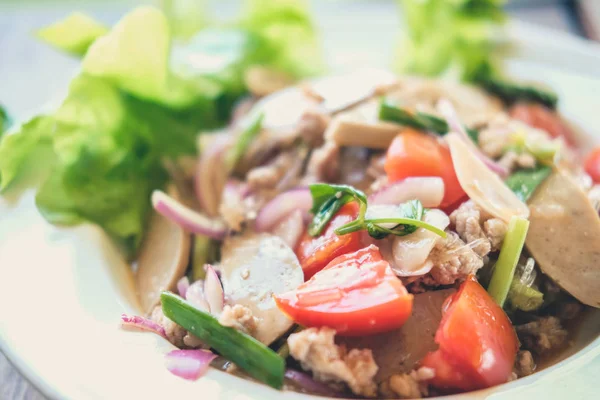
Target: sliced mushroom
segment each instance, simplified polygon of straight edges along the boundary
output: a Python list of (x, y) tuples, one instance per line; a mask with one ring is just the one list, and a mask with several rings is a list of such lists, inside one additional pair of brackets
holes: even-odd
[[(149, 313), (159, 302), (161, 292), (165, 290), (174, 290), (177, 282), (184, 274), (189, 261), (191, 240), (190, 235), (177, 225), (155, 212), (150, 220), (147, 234), (141, 247), (138, 259), (138, 267), (135, 277), (138, 297), (144, 312)], [(175, 198), (180, 198), (173, 184), (168, 190), (169, 194)]]
[(539, 186), (530, 200), (530, 226), (525, 244), (538, 264), (541, 270), (565, 290), (583, 303), (600, 309), (600, 218), (587, 196), (572, 176), (565, 172), (555, 172)]
[(320, 79), (310, 83), (310, 91), (323, 100), (321, 104), (322, 108), (328, 112), (333, 113), (339, 112), (361, 103), (384, 91), (386, 91), (397, 83), (398, 79), (396, 75), (386, 70), (376, 69), (360, 69), (349, 73)]
[(242, 236), (230, 237), (224, 242), (222, 250), (222, 260), (219, 268), (225, 292), (226, 301), (231, 304), (240, 304), (249, 308), (258, 320), (257, 329), (254, 336), (261, 342), (268, 345), (288, 330), (294, 324), (277, 307), (273, 299), (273, 295), (293, 290), (303, 282), (303, 271), (293, 251), (279, 237), (268, 234), (260, 234), (250, 233)]
[(336, 143), (339, 146), (355, 146), (379, 149), (387, 149), (394, 138), (402, 129), (400, 125), (387, 122), (379, 121), (378, 114), (379, 102), (373, 100), (359, 105), (334, 117), (325, 133), (325, 138)]
[(409, 373), (428, 352), (435, 350), (437, 346), (433, 340), (441, 319), (443, 301), (456, 291), (450, 288), (445, 290), (425, 292), (414, 296), (412, 315), (400, 329), (380, 334), (361, 337), (340, 337), (339, 341), (351, 348), (371, 348), (374, 358), (379, 368), (374, 380), (378, 383), (384, 381), (392, 375), (402, 373)]

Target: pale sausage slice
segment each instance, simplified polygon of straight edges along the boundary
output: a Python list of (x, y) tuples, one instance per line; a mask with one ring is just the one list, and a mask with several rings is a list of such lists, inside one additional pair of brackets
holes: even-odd
[[(167, 290), (174, 290), (177, 282), (184, 274), (189, 261), (191, 236), (178, 225), (170, 221), (157, 213), (153, 213), (148, 226), (148, 231), (141, 247), (138, 259), (138, 268), (135, 277), (138, 297), (144, 312), (149, 313), (159, 302), (161, 292)], [(180, 198), (173, 184), (168, 190), (169, 194), (175, 198)]]
[(555, 172), (539, 186), (530, 200), (530, 226), (526, 241), (527, 247), (543, 272), (569, 293), (583, 303), (595, 307), (600, 307), (600, 218), (588, 199), (586, 193), (582, 191), (572, 176), (564, 172)]
[(278, 309), (273, 298), (273, 294), (279, 294), (293, 290), (303, 282), (303, 272), (296, 256), (292, 250), (283, 240), (276, 236), (268, 234), (255, 234), (251, 233), (240, 236), (236, 236), (226, 239), (222, 249), (222, 260), (219, 266), (227, 303), (244, 305), (252, 311), (254, 317), (258, 318), (257, 330), (255, 334), (256, 339), (268, 345), (284, 333), (292, 326), (293, 322)]

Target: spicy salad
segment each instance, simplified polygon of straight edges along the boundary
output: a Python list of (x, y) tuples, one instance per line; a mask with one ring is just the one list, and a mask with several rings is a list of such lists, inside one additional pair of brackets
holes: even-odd
[(111, 29), (79, 13), (38, 32), (44, 41), (82, 58), (82, 67), (59, 109), (12, 128), (0, 143), (0, 189), (7, 190), (22, 178), (24, 166), (43, 149), (51, 155), (35, 201), (40, 211), (50, 222), (67, 225), (89, 220), (102, 226), (132, 261), (140, 306), (140, 315), (121, 315), (123, 327), (153, 331), (177, 348), (165, 355), (168, 371), (182, 378), (196, 381), (212, 366), (278, 389), (335, 397), (377, 398), (417, 398), (472, 391), (499, 385), (534, 373), (544, 361), (565, 349), (586, 308), (600, 307), (600, 218), (600, 151), (588, 152), (557, 110), (558, 97), (551, 91), (501, 80), (483, 62), (466, 84), (365, 69), (335, 76), (301, 79), (311, 73), (305, 63), (316, 42), (305, 10), (291, 3), (274, 11), (260, 1), (251, 1), (244, 18), (234, 24), (205, 29), (184, 44), (172, 41), (168, 19), (159, 10), (145, 6), (132, 12)]

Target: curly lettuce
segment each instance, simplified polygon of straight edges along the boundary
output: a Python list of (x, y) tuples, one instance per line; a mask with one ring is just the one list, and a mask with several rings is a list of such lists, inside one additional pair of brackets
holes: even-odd
[[(38, 36), (55, 47), (83, 58), (81, 72), (71, 83), (66, 97), (53, 113), (37, 116), (3, 137), (0, 143), (0, 193), (14, 187), (39, 149), (51, 149), (50, 160), (35, 159), (35, 163), (47, 171), (48, 179), (42, 179), (36, 195), (36, 205), (43, 216), (52, 223), (70, 225), (86, 221), (98, 224), (133, 256), (142, 239), (150, 210), (150, 192), (164, 185), (167, 176), (163, 161), (196, 153), (196, 134), (224, 125), (228, 118), (234, 102), (246, 92), (243, 78), (245, 70), (254, 65), (269, 66), (300, 77), (312, 69), (300, 66), (317, 60), (303, 60), (295, 50), (287, 47), (291, 40), (278, 35), (302, 31), (305, 38), (314, 40), (308, 14), (292, 2), (284, 2), (276, 7), (255, 11), (242, 21), (202, 30), (185, 43), (175, 42), (169, 20), (164, 13), (153, 7), (139, 7), (123, 17), (112, 29), (106, 30), (90, 18), (77, 14), (39, 31)], [(247, 1), (250, 8), (262, 6), (262, 2)], [(306, 54), (313, 44), (298, 47)]]
[(85, 54), (90, 46), (94, 41), (108, 32), (109, 28), (85, 14), (78, 12), (74, 12), (62, 20), (40, 29), (36, 32), (36, 36), (42, 41), (50, 45), (55, 48), (71, 54), (81, 56)]
[(399, 66), (403, 71), (432, 76), (438, 75), (451, 68), (457, 69), (464, 80), (471, 80), (484, 64), (490, 63), (496, 46), (495, 37), (498, 30), (507, 18), (502, 7), (507, 0), (398, 0), (403, 7), (404, 19), (407, 26), (407, 35), (401, 48), (402, 53), (398, 55)]

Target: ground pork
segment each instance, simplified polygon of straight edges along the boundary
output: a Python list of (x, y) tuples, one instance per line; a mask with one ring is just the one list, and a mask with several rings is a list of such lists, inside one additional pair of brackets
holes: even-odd
[(341, 150), (340, 159), (340, 171), (337, 183), (346, 184), (354, 187), (360, 190), (366, 190), (374, 179), (366, 173), (365, 166), (369, 161), (369, 153), (368, 149), (361, 147), (346, 147)]
[(328, 141), (318, 148), (313, 151), (308, 162), (305, 179), (307, 183), (320, 182), (329, 182), (336, 181), (339, 176), (340, 170), (340, 164), (339, 160), (340, 156), (340, 148), (333, 142)]
[(583, 305), (575, 300), (568, 300), (558, 304), (556, 310), (556, 315), (559, 319), (564, 320), (571, 320), (575, 318), (580, 315), (583, 310)]
[(203, 343), (202, 340), (195, 336), (189, 333), (187, 333), (183, 338), (183, 343), (184, 343), (186, 347), (194, 349), (199, 348), (205, 347), (208, 348), (208, 346)]
[(290, 350), (290, 355), (300, 362), (303, 369), (311, 370), (315, 379), (322, 382), (345, 382), (355, 394), (368, 397), (375, 397), (377, 393), (377, 386), (373, 379), (378, 369), (370, 349), (352, 349), (348, 352), (345, 346), (339, 346), (334, 343), (335, 330), (327, 327), (311, 328), (290, 335), (287, 342)]
[(516, 326), (515, 328), (520, 341), (521, 341), (523, 348), (530, 350), (538, 354), (542, 354), (562, 346), (566, 341), (568, 334), (567, 330), (562, 326), (560, 321), (557, 317), (551, 316), (546, 316), (525, 324)]
[(503, 221), (490, 215), (478, 207), (473, 201), (469, 200), (463, 204), (450, 215), (450, 219), (461, 239), (470, 245), (474, 252), (481, 257), (485, 257), (490, 252), (499, 250), (507, 230), (507, 224)]
[(219, 205), (219, 213), (229, 228), (234, 231), (241, 231), (242, 226), (247, 217), (247, 209), (244, 200), (238, 193), (225, 193)]
[(386, 380), (380, 384), (379, 389), (380, 395), (387, 399), (412, 399), (421, 398), (428, 395), (428, 388), (427, 381), (434, 377), (435, 373), (431, 368), (422, 367), (417, 370), (413, 370), (408, 374), (396, 374), (391, 376)]
[(447, 232), (447, 237), (437, 241), (426, 262), (431, 262), (433, 266), (429, 273), (410, 283), (409, 290), (414, 293), (424, 292), (427, 288), (436, 287), (442, 285), (450, 285), (464, 280), (471, 274), (475, 274), (483, 265), (483, 259), (468, 245), (463, 242), (455, 232)]
[(498, 161), (498, 163), (509, 171), (515, 170), (519, 168), (534, 168), (536, 165), (536, 161), (535, 157), (531, 154), (526, 152), (520, 153), (510, 150), (505, 152), (502, 156)]
[(371, 156), (366, 172), (367, 176), (371, 178), (373, 181), (368, 190), (369, 193), (373, 193), (379, 190), (383, 187), (389, 183), (384, 167), (386, 158), (385, 152), (384, 154), (376, 154)]
[(317, 147), (322, 145), (323, 143), (324, 134), (331, 120), (328, 115), (316, 109), (308, 109), (301, 117), (298, 124), (299, 135), (310, 147)]
[(233, 305), (235, 306), (225, 305), (225, 306), (219, 317), (219, 323), (224, 326), (231, 327), (248, 334), (253, 335), (257, 328), (257, 318), (252, 315), (252, 311), (248, 308), (239, 304)]
[(514, 367), (514, 373), (518, 376), (516, 377), (521, 377), (530, 375), (535, 372), (536, 366), (535, 362), (532, 355), (530, 351), (524, 350), (520, 350), (517, 354)]
[(294, 155), (290, 152), (283, 152), (278, 155), (270, 162), (268, 164), (253, 168), (248, 173), (246, 177), (246, 181), (253, 190), (262, 189), (270, 189), (275, 188), (280, 181), (290, 169), (294, 163)]
[(151, 320), (157, 323), (164, 328), (168, 340), (174, 345), (179, 348), (185, 347), (184, 338), (188, 332), (185, 329), (168, 318), (163, 314), (162, 307), (161, 305), (157, 305), (153, 310), (151, 314)]
[[(513, 170), (518, 167), (525, 168), (530, 168), (535, 166), (535, 158), (523, 143), (519, 136), (526, 138), (527, 143), (533, 143), (541, 148), (546, 146), (553, 147), (552, 139), (547, 132), (530, 126), (518, 120), (513, 119), (504, 113), (500, 113), (483, 129), (480, 132), (478, 139), (479, 147), (485, 154), (494, 159), (500, 159), (500, 163), (510, 170)], [(513, 149), (519, 147), (518, 153)]]

